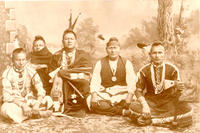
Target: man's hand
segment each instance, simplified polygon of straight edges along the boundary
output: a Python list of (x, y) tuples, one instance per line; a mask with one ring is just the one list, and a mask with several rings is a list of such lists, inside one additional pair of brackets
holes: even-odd
[(177, 81), (176, 84), (177, 89), (181, 91), (185, 89), (185, 86), (183, 82), (179, 81)]
[(98, 97), (96, 92), (93, 92), (91, 96), (91, 108), (94, 108), (98, 106)]
[(127, 110), (129, 109), (130, 103), (125, 102), (123, 108)]
[(39, 109), (40, 103), (38, 102), (36, 102), (33, 107), (32, 109), (32, 113), (36, 115), (39, 114)]
[(97, 103), (98, 101), (98, 97), (96, 92), (93, 92), (91, 96), (91, 103)]
[(129, 109), (129, 105), (130, 105), (133, 98), (133, 94), (129, 93), (128, 94), (126, 100), (125, 98), (125, 103), (124, 107), (125, 109)]
[(133, 98), (133, 94), (129, 93), (128, 94), (126, 99), (126, 103), (129, 104), (130, 104)]
[(32, 111), (31, 107), (30, 107), (26, 104), (24, 103), (22, 107), (24, 115), (28, 117), (31, 117), (32, 113)]
[(144, 105), (146, 106), (143, 106), (142, 113), (144, 118), (147, 119), (151, 118), (151, 114), (150, 109), (148, 105)]
[(141, 96), (137, 99), (139, 100), (141, 104), (143, 109), (142, 108), (142, 113), (144, 118), (147, 119), (151, 117), (151, 113), (150, 108), (145, 99), (143, 96)]

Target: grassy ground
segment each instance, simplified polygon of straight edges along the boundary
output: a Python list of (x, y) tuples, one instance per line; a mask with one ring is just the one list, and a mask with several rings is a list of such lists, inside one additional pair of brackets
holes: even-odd
[(194, 113), (193, 117), (194, 119), (194, 123), (191, 127), (174, 130), (171, 130), (167, 128), (159, 127), (148, 126), (146, 127), (138, 127), (133, 124), (128, 118), (120, 117), (113, 117), (101, 115), (91, 114), (87, 114), (86, 117), (82, 118), (68, 117), (56, 117), (52, 116), (49, 118), (40, 119), (28, 120), (20, 124), (10, 124), (4, 121), (0, 120), (0, 133), (32, 133), (40, 132), (43, 133), (199, 133), (200, 131), (200, 103), (193, 103), (190, 105), (194, 108)]

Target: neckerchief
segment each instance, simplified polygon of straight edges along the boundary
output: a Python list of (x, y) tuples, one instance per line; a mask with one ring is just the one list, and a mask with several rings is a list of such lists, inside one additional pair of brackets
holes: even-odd
[(22, 74), (24, 71), (24, 69), (21, 70), (17, 68), (14, 66), (13, 67), (13, 68), (15, 72), (19, 73), (19, 78), (22, 78), (23, 75)]
[(155, 89), (155, 94), (158, 94), (162, 92), (163, 91), (165, 76), (165, 63), (163, 63), (161, 64), (163, 68), (162, 71), (162, 75), (160, 83), (156, 83), (155, 77), (154, 66), (152, 62), (150, 69), (151, 69), (151, 77), (153, 86)]
[(25, 78), (26, 73), (25, 69), (19, 70), (21, 69), (17, 69), (14, 65), (13, 67), (14, 71), (18, 73), (19, 73), (19, 77), (16, 86), (17, 84), (16, 88), (20, 90), (21, 94), (23, 97), (27, 94), (27, 90), (25, 89), (26, 87), (25, 88), (26, 80), (26, 76)]

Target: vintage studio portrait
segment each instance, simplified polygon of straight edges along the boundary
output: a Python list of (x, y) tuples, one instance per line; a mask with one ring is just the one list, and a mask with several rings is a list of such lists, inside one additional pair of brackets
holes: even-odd
[(0, 0), (0, 133), (200, 133), (200, 0)]

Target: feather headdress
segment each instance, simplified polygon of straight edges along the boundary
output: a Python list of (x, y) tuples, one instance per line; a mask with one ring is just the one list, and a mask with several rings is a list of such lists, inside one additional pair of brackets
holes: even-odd
[(72, 30), (73, 31), (78, 19), (81, 14), (82, 13), (79, 13), (74, 22), (73, 24), (72, 21), (72, 11), (70, 9), (70, 14), (69, 23), (68, 30)]

